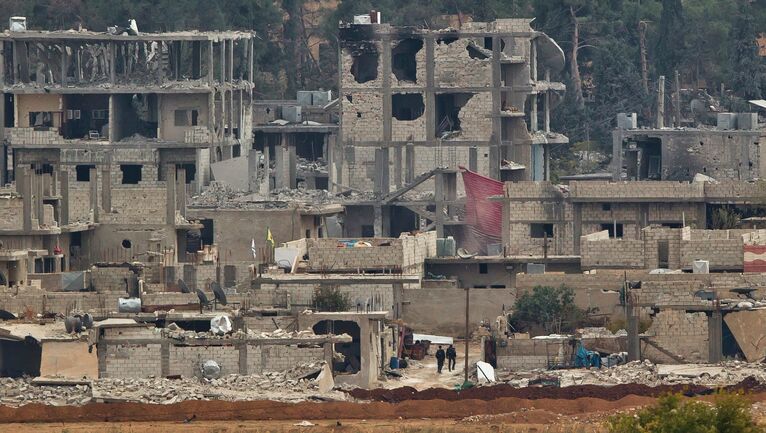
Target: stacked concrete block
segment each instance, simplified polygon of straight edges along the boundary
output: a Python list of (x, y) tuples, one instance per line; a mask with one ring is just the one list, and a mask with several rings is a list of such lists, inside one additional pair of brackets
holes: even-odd
[[(655, 343), (685, 362), (707, 362), (709, 353), (708, 346), (708, 319), (706, 313), (702, 312), (694, 313), (688, 313), (682, 309), (664, 309), (657, 313), (647, 333)], [(678, 361), (649, 345), (642, 345), (642, 352), (644, 356), (657, 362), (677, 363)]]
[(114, 224), (166, 224), (166, 208), (167, 204), (166, 193), (166, 188), (134, 185), (121, 185), (111, 189), (112, 199), (112, 212), (101, 215), (102, 222)]
[(135, 274), (127, 267), (94, 267), (91, 268), (91, 283), (96, 291), (100, 293), (118, 293), (124, 296), (127, 295), (126, 286), (126, 279), (134, 278)]
[(644, 242), (640, 240), (616, 239), (610, 239), (607, 231), (602, 231), (595, 234), (581, 237), (580, 249), (581, 255), (581, 267), (588, 269), (592, 269), (604, 267), (609, 268), (644, 268)]
[(341, 114), (345, 140), (358, 141), (378, 141), (382, 140), (383, 107), (382, 102), (382, 96), (376, 92), (355, 92), (349, 94), (346, 98), (341, 101), (342, 110)]
[[(261, 368), (262, 372), (287, 370), (299, 364), (314, 363), (321, 362), (324, 358), (324, 348), (320, 346), (318, 347), (303, 347), (296, 345), (273, 345), (265, 344), (261, 346), (261, 357), (262, 361)], [(250, 354), (248, 352), (248, 359)]]
[[(354, 48), (348, 47), (342, 48), (341, 57), (341, 72), (340, 72), (342, 88), (374, 88), (382, 86), (383, 78), (382, 45), (380, 41), (365, 41), (363, 44), (366, 49), (355, 52)], [(363, 51), (368, 52), (375, 52), (379, 53), (376, 67), (377, 71), (376, 77), (372, 80), (362, 83), (357, 82), (351, 72), (354, 61), (354, 55)]]
[(461, 133), (455, 139), (467, 140), (484, 141), (490, 140), (492, 131), (492, 117), (487, 113), (491, 113), (491, 93), (487, 92), (475, 93), (460, 110), (458, 117), (460, 121)]
[(31, 128), (20, 127), (18, 128), (7, 128), (6, 133), (10, 143), (13, 145), (49, 145), (60, 144), (66, 141), (58, 133), (57, 129), (38, 130)]
[(704, 183), (661, 182), (653, 181), (615, 182), (599, 181), (573, 181), (570, 185), (570, 196), (574, 199), (602, 199), (608, 201), (617, 201), (621, 198), (642, 199), (695, 199), (701, 202), (704, 198)]
[(0, 196), (0, 229), (7, 230), (19, 230), (23, 228), (23, 200), (20, 196), (8, 194), (8, 195)]
[[(415, 54), (416, 66), (416, 82), (406, 81), (400, 81), (392, 71), (391, 78), (390, 80), (392, 88), (422, 87), (425, 86), (427, 79), (426, 54), (425, 41), (423, 47)], [(392, 43), (392, 48), (396, 48), (396, 45)]]
[(483, 49), (483, 41), (475, 41), (465, 38), (461, 38), (449, 44), (443, 41), (437, 41), (434, 47), (434, 80), (441, 88), (480, 87), (490, 87), (492, 83), (491, 59), (473, 59), (469, 54), (468, 47), (469, 43)]
[(117, 378), (143, 378), (151, 376), (159, 377), (162, 375), (161, 356), (161, 344), (111, 344), (107, 345), (104, 363), (105, 368), (100, 377)]
[(205, 144), (211, 142), (211, 137), (210, 130), (205, 126), (194, 126), (188, 128), (184, 133), (184, 143), (191, 144)]
[(426, 116), (424, 114), (413, 120), (399, 120), (393, 117), (392, 118), (392, 141), (397, 141), (401, 142), (406, 141), (426, 141)]
[(200, 366), (206, 361), (213, 360), (220, 366), (222, 375), (239, 374), (240, 351), (238, 346), (230, 345), (199, 345), (191, 346), (173, 345), (171, 344), (169, 348), (169, 375), (180, 375), (186, 377), (192, 377), (199, 376)]
[(732, 270), (741, 270), (744, 265), (744, 244), (740, 236), (740, 239), (696, 240), (682, 240), (680, 246), (680, 261), (682, 269), (691, 269), (692, 265), (695, 260), (708, 260), (711, 269)]

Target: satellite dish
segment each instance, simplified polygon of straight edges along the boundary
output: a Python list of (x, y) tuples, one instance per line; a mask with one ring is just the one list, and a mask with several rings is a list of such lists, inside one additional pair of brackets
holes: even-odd
[(65, 319), (64, 323), (66, 332), (69, 334), (82, 332), (82, 323), (81, 318), (77, 317), (70, 316)]
[(177, 284), (181, 290), (182, 293), (191, 293), (191, 291), (184, 281), (182, 279), (178, 279)]
[(81, 318), (83, 328), (90, 329), (93, 327), (93, 318), (90, 314), (86, 313)]
[(208, 298), (207, 297), (204, 292), (198, 289), (196, 289), (196, 293), (199, 300), (200, 306), (206, 305), (209, 304)]
[(214, 281), (212, 282), (211, 283), (211, 288), (214, 294), (215, 298), (217, 302), (223, 305), (227, 305), (227, 301), (225, 292), (223, 290), (218, 282)]

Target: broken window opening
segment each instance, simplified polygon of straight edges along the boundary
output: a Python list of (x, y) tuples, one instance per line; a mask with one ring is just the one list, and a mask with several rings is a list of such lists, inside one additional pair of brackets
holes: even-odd
[(148, 138), (157, 138), (158, 120), (157, 108), (158, 106), (157, 94), (112, 94), (114, 110), (113, 116), (114, 120), (114, 124), (111, 132), (113, 141), (119, 141), (125, 139)]
[(81, 182), (90, 182), (90, 170), (96, 166), (94, 165), (76, 165), (75, 169), (76, 173), (76, 181)]
[(553, 224), (549, 223), (531, 223), (530, 226), (530, 237), (534, 239), (551, 238), (554, 236)]
[(141, 181), (142, 177), (142, 165), (130, 164), (119, 165), (122, 173), (122, 184), (137, 184)]
[(37, 175), (48, 174), (52, 174), (53, 172), (53, 166), (50, 164), (45, 163), (41, 164), (33, 164), (33, 167), (32, 167)]
[(350, 72), (354, 77), (355, 81), (360, 84), (375, 80), (378, 75), (378, 66), (379, 56), (377, 52), (370, 52), (353, 56), (353, 61)]
[(460, 117), (459, 118), (460, 111), (474, 95), (473, 93), (444, 93), (442, 94), (437, 94), (435, 103), (436, 107), (436, 138), (448, 139), (458, 135), (461, 130)]
[[(609, 234), (609, 238), (623, 238), (624, 231), (624, 227), (622, 223), (614, 224), (610, 223), (608, 224), (601, 224), (601, 231), (606, 230)], [(615, 234), (615, 229), (616, 231), (616, 237)]]
[(174, 126), (198, 126), (198, 110), (177, 109), (179, 110), (174, 110)]
[(232, 146), (232, 158), (235, 158), (240, 156), (241, 154), (241, 146), (240, 144), (236, 144)]
[(424, 107), (423, 95), (419, 93), (407, 93), (403, 94), (392, 94), (392, 116), (398, 120), (406, 121), (409, 120), (415, 120), (423, 115), (425, 106)]
[(295, 133), (296, 157), (315, 162), (316, 161), (324, 162), (324, 141), (325, 135), (322, 133)]
[[(352, 337), (352, 341), (348, 343), (334, 343), (334, 351), (342, 355), (342, 359), (334, 359), (332, 368), (336, 373), (355, 374), (361, 370), (362, 357), (361, 354), (361, 333), (359, 325), (356, 322), (336, 320), (334, 321), (327, 320), (319, 322), (313, 326), (313, 330), (317, 335), (327, 334), (338, 335), (347, 334)], [(360, 300), (352, 300), (358, 310), (360, 308), (365, 309), (367, 305), (359, 305), (364, 301)]]
[(466, 45), (466, 49), (471, 59), (485, 60), (491, 58), (492, 54), (490, 50), (479, 47), (472, 41)]
[(63, 137), (69, 139), (85, 139), (107, 137), (109, 136), (109, 95), (86, 94), (82, 95), (73, 94), (63, 96), (63, 102), (65, 109), (62, 130)]
[(185, 171), (185, 184), (191, 184), (195, 180), (196, 172), (196, 163), (183, 163), (181, 164), (176, 164), (176, 169), (181, 169)]
[(423, 41), (420, 39), (404, 39), (395, 46), (392, 50), (392, 61), (391, 68), (396, 78), (400, 81), (417, 82), (417, 62), (416, 55), (423, 47)]
[(50, 128), (54, 127), (54, 114), (60, 114), (62, 113), (46, 112), (29, 112), (29, 126), (38, 129)]
[(214, 221), (210, 219), (201, 219), (200, 222), (203, 226), (200, 232), (200, 238), (203, 246), (206, 245), (213, 245), (215, 240), (214, 237)]
[(444, 43), (442, 44), (448, 45), (458, 40), (458, 36), (444, 36), (437, 39), (437, 43), (440, 44)]

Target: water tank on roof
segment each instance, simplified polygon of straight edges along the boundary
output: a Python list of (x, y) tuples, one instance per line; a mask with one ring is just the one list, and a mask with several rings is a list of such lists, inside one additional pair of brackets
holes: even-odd
[(10, 17), (9, 22), (9, 28), (11, 32), (26, 31), (27, 29), (27, 24), (26, 17), (18, 16)]

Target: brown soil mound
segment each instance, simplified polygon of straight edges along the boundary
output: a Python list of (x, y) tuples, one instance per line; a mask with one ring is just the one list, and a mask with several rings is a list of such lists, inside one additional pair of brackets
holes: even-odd
[[(411, 400), (432, 400), (437, 399), (451, 401), (470, 399), (482, 400), (486, 401), (507, 397), (534, 400), (545, 398), (560, 399), (596, 398), (611, 401), (618, 400), (630, 395), (654, 397), (670, 393), (681, 393), (687, 396), (703, 395), (712, 393), (716, 389), (697, 385), (666, 385), (653, 387), (637, 384), (627, 384), (610, 386), (585, 385), (565, 387), (538, 387), (516, 388), (506, 384), (492, 386), (476, 387), (460, 391), (438, 388), (434, 388), (418, 391), (411, 387), (404, 387), (392, 389), (375, 389), (371, 390), (355, 389), (348, 393), (356, 399), (377, 401), (396, 402)], [(758, 382), (755, 378), (749, 377), (738, 384), (723, 388), (732, 391), (762, 392), (766, 390), (766, 386)]]
[[(133, 422), (161, 421), (180, 422), (187, 420), (211, 421), (216, 420), (292, 420), (387, 419), (461, 419), (473, 415), (520, 413), (520, 416), (529, 411), (566, 415), (597, 412), (635, 406), (637, 401), (635, 396), (624, 400), (612, 401), (590, 398), (574, 400), (562, 400), (542, 399), (534, 401), (516, 398), (502, 398), (490, 401), (478, 400), (447, 401), (441, 400), (412, 400), (394, 404), (379, 402), (364, 403), (336, 402), (316, 403), (312, 402), (286, 403), (267, 401), (230, 402), (224, 401), (187, 401), (170, 405), (160, 405), (129, 403), (96, 403), (74, 407), (56, 407), (34, 404), (18, 408), (0, 407), (0, 423), (34, 423)], [(651, 402), (652, 398), (638, 397), (640, 404)], [(549, 422), (556, 421), (554, 416)]]

